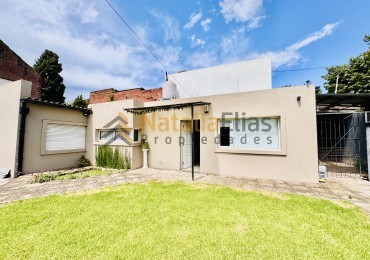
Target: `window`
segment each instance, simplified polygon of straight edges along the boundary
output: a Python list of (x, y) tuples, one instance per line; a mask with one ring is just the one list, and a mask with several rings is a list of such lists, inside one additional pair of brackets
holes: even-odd
[(237, 119), (219, 120), (219, 147), (222, 148), (245, 149), (258, 150), (280, 150), (280, 134), (279, 117), (262, 117), (260, 118), (247, 118)]
[(229, 147), (230, 145), (230, 141), (232, 129), (231, 126), (231, 122), (229, 122), (225, 120), (226, 121), (221, 121), (220, 132), (220, 146), (224, 146)]
[(116, 138), (116, 131), (114, 130), (100, 130), (99, 133), (99, 141), (114, 141)]
[(56, 122), (48, 121), (43, 121), (43, 137), (42, 154), (49, 154), (65, 152), (78, 152), (86, 150), (86, 125), (75, 123)]
[(133, 142), (140, 142), (140, 136), (141, 130), (137, 129), (133, 129), (133, 134), (132, 139), (133, 137)]

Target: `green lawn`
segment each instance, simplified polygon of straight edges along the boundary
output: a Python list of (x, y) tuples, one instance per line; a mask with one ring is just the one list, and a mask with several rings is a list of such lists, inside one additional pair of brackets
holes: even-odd
[(162, 259), (187, 258), (191, 259), (278, 258), (370, 259), (370, 218), (360, 210), (348, 204), (338, 205), (328, 201), (292, 195), (263, 194), (252, 192), (245, 192), (217, 186), (191, 185), (180, 183), (150, 183), (146, 184), (131, 184), (71, 195), (57, 195), (13, 203), (5, 206), (0, 206), (0, 259), (29, 258), (34, 259), (59, 258), (90, 258), (109, 259), (113, 258)]

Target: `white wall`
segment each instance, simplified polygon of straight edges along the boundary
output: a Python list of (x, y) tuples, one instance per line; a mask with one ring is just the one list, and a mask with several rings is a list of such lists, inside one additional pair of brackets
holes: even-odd
[(2, 85), (10, 83), (11, 81), (0, 78), (0, 85)]
[(257, 90), (270, 89), (272, 88), (272, 82), (271, 59), (259, 59), (251, 60), (230, 64), (183, 72), (174, 74), (174, 78), (169, 75), (169, 79), (178, 85), (177, 86), (180, 98), (216, 95), (221, 94), (241, 92)]
[(12, 177), (15, 177), (15, 174), (17, 162), (19, 118), (20, 118), (19, 111), (20, 99), (31, 95), (31, 82), (22, 80), (18, 81), (5, 84), (0, 86), (0, 125), (1, 123), (0, 132), (0, 167), (6, 168), (11, 170)]

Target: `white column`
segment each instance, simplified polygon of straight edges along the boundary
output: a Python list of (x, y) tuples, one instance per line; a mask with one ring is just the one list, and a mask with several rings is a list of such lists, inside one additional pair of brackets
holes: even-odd
[(368, 180), (370, 180), (370, 125), (366, 124), (366, 133), (367, 149), (367, 157), (368, 173)]
[(143, 167), (141, 168), (146, 169), (148, 168), (148, 162), (147, 157), (148, 149), (142, 149), (143, 153)]

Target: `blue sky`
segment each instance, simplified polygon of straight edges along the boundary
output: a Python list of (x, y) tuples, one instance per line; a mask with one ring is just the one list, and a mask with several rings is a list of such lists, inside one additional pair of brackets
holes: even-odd
[[(174, 0), (159, 0), (155, 1), (141, 0), (132, 1), (124, 0), (110, 0), (110, 2), (171, 72), (194, 69), (262, 57), (271, 57), (273, 64), (273, 87), (291, 84), (302, 85), (307, 79), (318, 86), (324, 84), (321, 76), (325, 74), (325, 69), (299, 70), (301, 69), (322, 67), (346, 63), (350, 57), (360, 54), (368, 48), (362, 39), (365, 34), (370, 34), (370, 21), (369, 17), (370, 1), (364, 0), (221, 0), (186, 1)], [(138, 87), (152, 88), (162, 86), (164, 78), (164, 70), (144, 48), (103, 0), (61, 0), (57, 1), (39, 0), (28, 1), (22, 0), (0, 0), (0, 38), (32, 66), (44, 49), (50, 49), (58, 54), (63, 65), (63, 76), (67, 89), (66, 94), (67, 100), (73, 100), (80, 92), (87, 98), (90, 91), (112, 87), (119, 89)]]

